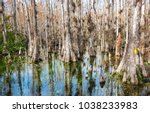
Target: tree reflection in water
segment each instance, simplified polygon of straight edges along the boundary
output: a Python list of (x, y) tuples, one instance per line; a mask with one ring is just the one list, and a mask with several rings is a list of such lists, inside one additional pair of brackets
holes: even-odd
[[(0, 95), (6, 95), (21, 96), (19, 95), (28, 96), (41, 96), (39, 95), (46, 96), (66, 96), (64, 95), (73, 96), (109, 96), (114, 95), (112, 96), (121, 95), (149, 95), (150, 93), (150, 85), (148, 84), (140, 86), (125, 86), (120, 83), (120, 82), (115, 80), (111, 78), (111, 75), (113, 67), (113, 63), (108, 56), (101, 53), (100, 53), (94, 58), (90, 57), (87, 53), (84, 56), (84, 57), (83, 61), (77, 62), (76, 63), (64, 64), (56, 55), (52, 55), (50, 59), (39, 64), (33, 64), (23, 58), (19, 57), (20, 58), (16, 57), (13, 59), (11, 64), (8, 64), (8, 59), (4, 59), (0, 60)], [(101, 85), (102, 81), (103, 79), (103, 85), (102, 83)]]

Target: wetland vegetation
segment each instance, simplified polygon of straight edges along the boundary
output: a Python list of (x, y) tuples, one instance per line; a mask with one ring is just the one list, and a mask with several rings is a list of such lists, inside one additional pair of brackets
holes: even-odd
[(38, 96), (38, 95), (45, 96), (122, 96), (136, 96), (134, 95), (142, 96), (146, 96), (150, 95), (150, 17), (150, 0), (1, 0), (0, 3), (0, 95), (17, 96), (31, 96), (29, 95)]

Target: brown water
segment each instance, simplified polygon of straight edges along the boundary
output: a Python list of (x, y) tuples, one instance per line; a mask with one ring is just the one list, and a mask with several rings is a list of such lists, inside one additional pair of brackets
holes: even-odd
[[(38, 95), (47, 96), (51, 95), (52, 96), (58, 96), (56, 95), (63, 96), (80, 96), (78, 95), (86, 96), (105, 96), (128, 95), (149, 95), (150, 93), (150, 85), (132, 86), (126, 86), (122, 85), (119, 81), (112, 79), (111, 75), (114, 65), (112, 61), (106, 56), (108, 55), (101, 54), (96, 56), (96, 58), (90, 58), (88, 54), (85, 54), (83, 60), (83, 61), (75, 63), (68, 64), (64, 64), (57, 56), (53, 55), (52, 55), (50, 59), (42, 62), (38, 64), (34, 64), (30, 63), (27, 59), (19, 57), (13, 57), (13, 60), (10, 61), (5, 58), (1, 59), (0, 62), (0, 95), (5, 96), (3, 95), (21, 96), (19, 95), (28, 96), (34, 96)], [(105, 82), (101, 83), (100, 82), (102, 77), (103, 77)]]

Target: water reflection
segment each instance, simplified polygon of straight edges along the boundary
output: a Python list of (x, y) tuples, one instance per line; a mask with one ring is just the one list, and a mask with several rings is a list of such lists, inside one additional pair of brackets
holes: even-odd
[(57, 96), (66, 96), (64, 95), (73, 96), (108, 96), (114, 95), (112, 96), (123, 95), (149, 95), (150, 89), (150, 85), (138, 86), (140, 87), (134, 86), (123, 86), (117, 81), (112, 79), (111, 76), (112, 71), (113, 67), (113, 63), (108, 56), (110, 55), (100, 53), (94, 58), (91, 57), (86, 53), (82, 62), (73, 63), (69, 64), (65, 64), (54, 55), (50, 58), (50, 60), (42, 62), (39, 64), (33, 64), (26, 60), (23, 60), (23, 58), (18, 58), (14, 59), (18, 61), (13, 60), (11, 64), (8, 64), (7, 59), (5, 61), (4, 59), (0, 61), (0, 95), (8, 95), (21, 96), (19, 95), (28, 96), (32, 95), (35, 96), (41, 95), (44, 96), (50, 96), (48, 95)]

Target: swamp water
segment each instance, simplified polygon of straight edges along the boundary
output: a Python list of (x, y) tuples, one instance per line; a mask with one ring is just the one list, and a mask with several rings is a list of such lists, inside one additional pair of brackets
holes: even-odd
[(9, 60), (6, 58), (0, 60), (0, 95), (2, 96), (6, 95), (13, 96), (35, 96), (39, 95), (46, 96), (106, 96), (129, 95), (149, 95), (150, 91), (150, 85), (132, 86), (127, 86), (123, 85), (118, 81), (111, 78), (111, 74), (114, 66), (110, 59), (105, 55), (100, 54), (95, 57), (97, 58), (90, 58), (88, 54), (85, 54), (83, 59), (84, 60), (76, 63), (66, 64), (64, 64), (57, 56), (53, 55), (52, 55), (50, 59), (46, 61), (41, 62), (38, 64), (34, 64), (30, 63), (27, 59), (19, 57), (13, 57), (13, 60)]

